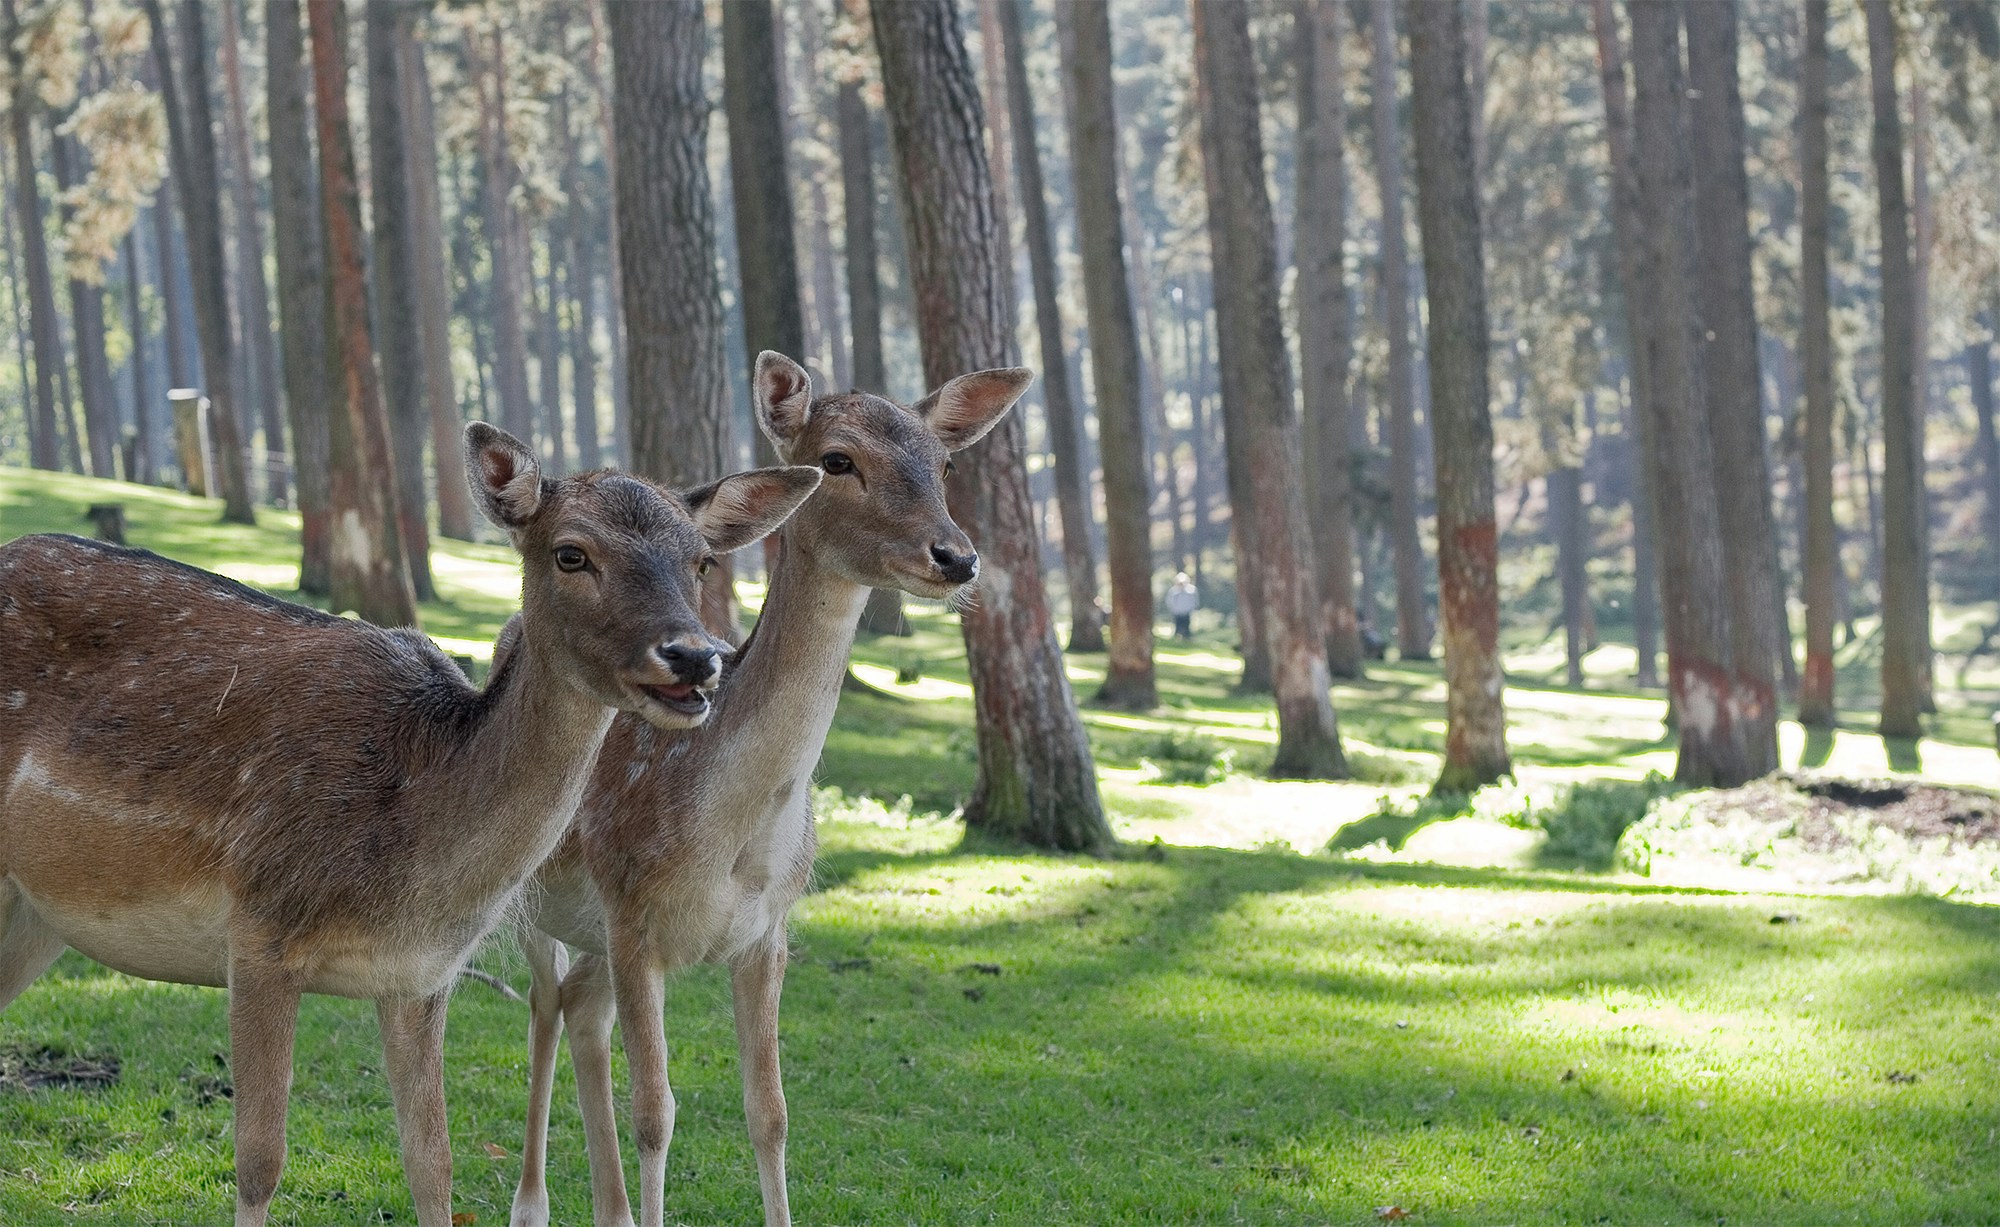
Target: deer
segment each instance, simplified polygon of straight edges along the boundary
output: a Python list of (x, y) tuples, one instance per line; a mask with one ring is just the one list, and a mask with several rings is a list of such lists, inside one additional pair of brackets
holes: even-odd
[(669, 733), (621, 715), (600, 753), (575, 822), (527, 890), (521, 942), (530, 971), (530, 1090), (523, 1167), (512, 1212), (513, 1227), (546, 1227), (549, 1214), (545, 1176), (550, 1101), (561, 1032), (569, 1028), (598, 1227), (631, 1225), (611, 1079), (611, 1032), (616, 1022), (628, 1057), (643, 1222), (658, 1227), (664, 1220), (665, 1161), (675, 1122), (663, 1019), (665, 976), (700, 962), (729, 965), (746, 1113), (768, 1226), (791, 1223), (784, 1165), (788, 1118), (779, 1065), (777, 1016), (787, 960), (789, 912), (808, 885), (818, 844), (808, 787), (835, 712), (857, 623), (872, 587), (895, 587), (923, 599), (961, 600), (979, 572), (977, 552), (946, 506), (950, 454), (974, 444), (997, 424), (1034, 377), (1025, 368), (986, 370), (953, 378), (911, 407), (865, 391), (815, 397), (808, 374), (787, 357), (765, 350), (752, 373), (755, 417), (783, 463), (816, 464), (825, 476), (819, 491), (782, 529), (765, 605), (703, 727)]
[(463, 435), (469, 483), (487, 518), (508, 535), (523, 562), (522, 604), (484, 689), (476, 689), (429, 639), (412, 629), (384, 629), (305, 608), (151, 553), (60, 535), (27, 536), (0, 548), (0, 1010), (70, 948), (126, 975), (227, 989), (238, 1227), (262, 1227), (282, 1173), (296, 1019), (304, 992), (375, 1001), (405, 1170), (421, 1227), (449, 1227), (451, 1163), (441, 1071), (447, 996), (461, 969), (568, 827), (615, 712), (658, 730), (690, 730), (709, 718), (724, 656), (697, 616), (699, 581), (717, 555), (766, 536), (819, 485), (818, 469), (794, 466), (736, 474), (679, 495), (629, 475), (600, 470), (553, 480), (520, 441), (482, 422)]

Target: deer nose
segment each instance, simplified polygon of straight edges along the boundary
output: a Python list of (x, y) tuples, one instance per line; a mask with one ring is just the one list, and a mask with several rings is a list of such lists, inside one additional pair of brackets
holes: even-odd
[(976, 551), (960, 554), (943, 545), (933, 544), (929, 549), (930, 556), (944, 578), (953, 583), (965, 583), (974, 578), (978, 570), (978, 558)]
[(655, 649), (657, 655), (682, 682), (699, 683), (709, 680), (718, 671), (718, 651), (712, 647), (672, 643), (661, 645)]

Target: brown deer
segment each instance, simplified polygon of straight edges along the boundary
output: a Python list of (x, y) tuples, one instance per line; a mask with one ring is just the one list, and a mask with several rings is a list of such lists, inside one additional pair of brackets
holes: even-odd
[(817, 470), (791, 467), (736, 475), (679, 496), (632, 477), (602, 471), (549, 480), (517, 439), (477, 422), (465, 434), (472, 491), (523, 557), (523, 606), (485, 690), (475, 690), (426, 637), (329, 616), (145, 552), (59, 536), (30, 536), (0, 548), (0, 1008), (72, 947), (110, 967), (143, 978), (228, 988), (236, 1147), (236, 1223), (263, 1225), (283, 1166), (294, 1029), (302, 992), (371, 998), (377, 1006), (405, 1167), (422, 1227), (449, 1227), (451, 1166), (440, 1069), (446, 998), (459, 970), (569, 824), (615, 709), (654, 729), (689, 729), (707, 718), (721, 657), (696, 616), (697, 577), (713, 556), (768, 534), (818, 486)]
[[(762, 615), (734, 661), (710, 722), (701, 729), (669, 734), (621, 716), (606, 739), (574, 825), (526, 893), (533, 930), (522, 935), (532, 972), (530, 1109), (513, 1224), (540, 1227), (549, 1221), (545, 1177), (548, 1110), (561, 1028), (570, 1027), (598, 1227), (632, 1223), (620, 1156), (610, 1074), (610, 1032), (619, 1023), (630, 1067), (643, 1220), (650, 1227), (663, 1223), (664, 1168), (674, 1120), (663, 1025), (664, 977), (671, 971), (705, 961), (730, 965), (748, 1125), (757, 1159), (767, 1224), (790, 1223), (784, 1164), (787, 1116), (778, 1063), (777, 1027), (790, 909), (806, 888), (817, 848), (808, 785), (835, 711), (855, 628), (871, 587), (895, 587), (924, 598), (958, 596), (978, 573), (976, 552), (945, 506), (949, 453), (975, 443), (993, 427), (1033, 378), (1023, 369), (984, 371), (955, 378), (911, 408), (860, 392), (814, 398), (807, 373), (787, 358), (765, 351), (755, 367), (753, 397), (758, 422), (785, 462), (816, 464), (827, 474), (819, 492), (785, 527)], [(562, 942), (583, 952), (566, 970)]]

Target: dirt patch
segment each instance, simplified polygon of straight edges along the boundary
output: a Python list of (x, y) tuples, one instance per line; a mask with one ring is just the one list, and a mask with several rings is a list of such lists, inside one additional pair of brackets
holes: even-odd
[(1770, 820), (1790, 820), (1798, 839), (1811, 851), (1830, 852), (1854, 846), (1857, 829), (1882, 828), (1917, 843), (1941, 839), (1957, 845), (2000, 844), (2000, 796), (1976, 790), (1892, 780), (1861, 780), (1793, 774), (1777, 776), (1739, 788), (1709, 793), (1697, 802), (1693, 813), (1710, 818), (1750, 816)]
[(0, 1092), (33, 1091), (44, 1089), (95, 1090), (115, 1084), (120, 1077), (121, 1061), (115, 1056), (72, 1055), (44, 1047), (32, 1050), (14, 1048), (0, 1049)]

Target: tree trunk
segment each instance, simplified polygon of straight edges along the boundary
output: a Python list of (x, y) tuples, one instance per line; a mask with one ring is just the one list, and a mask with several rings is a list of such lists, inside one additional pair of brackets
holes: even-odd
[(1889, 737), (1920, 737), (1922, 713), (1927, 706), (1926, 665), (1929, 656), (1927, 539), (1922, 482), (1923, 423), (1916, 409), (1915, 298), (1911, 260), (1909, 212), (1905, 196), (1903, 140), (1895, 79), (1897, 28), (1888, 0), (1865, 0), (1873, 114), (1871, 149), (1876, 176), (1881, 234), (1882, 387), (1883, 473), (1882, 490), (1883, 540), (1881, 582), (1883, 631), (1881, 733)]
[(1413, 117), (1420, 229), (1429, 309), (1427, 333), (1437, 508), (1438, 564), (1447, 701), (1446, 751), (1436, 792), (1467, 793), (1512, 773), (1505, 739), (1504, 682), (1499, 656), (1498, 559), (1488, 361), (1489, 344), (1472, 112), (1464, 71), (1465, 33), (1459, 4), (1419, 4), (1410, 8)]
[(1980, 586), (1987, 596), (2000, 596), (2000, 436), (1996, 438), (1992, 360), (1992, 330), (2000, 313), (1990, 309), (1973, 325), (1984, 333), (1967, 345), (1965, 352), (1966, 371), (1976, 418), (1976, 448), (1982, 500), (1981, 524), (1984, 528), (1986, 573)]
[(502, 428), (533, 446), (534, 437), (534, 407), (528, 381), (524, 307), (527, 290), (528, 265), (511, 196), (516, 177), (508, 142), (506, 115), (506, 69), (498, 16), (489, 28), (467, 27), (467, 55), (474, 67), (474, 84), (478, 94), (482, 219), (490, 255), (491, 278), (487, 306), (493, 326), (494, 372)]
[(588, 471), (603, 465), (602, 439), (597, 396), (595, 237), (594, 220), (589, 202), (597, 193), (584, 185), (581, 160), (577, 155), (569, 105), (561, 107), (561, 130), (570, 147), (564, 163), (565, 190), (569, 200), (564, 235), (568, 293), (574, 313), (569, 339), (574, 427), (579, 468)]
[(1084, 463), (1083, 425), (1070, 377), (1059, 302), (1060, 290), (1036, 129), (1034, 104), (1027, 77), (1020, 0), (996, 0), (1008, 84), (1006, 91), (1015, 169), (1034, 294), (1042, 370), (1041, 389), (1050, 447), (1055, 457), (1055, 482), (1071, 620), (1069, 651), (1094, 652), (1106, 649), (1103, 616), (1098, 602), (1097, 567), (1091, 538), (1092, 510), (1089, 467)]
[[(847, 347), (842, 343), (844, 334), (832, 240), (832, 216), (826, 189), (827, 168), (820, 162), (806, 172), (808, 242), (811, 250), (811, 287), (815, 327), (819, 335), (813, 346), (813, 355), (827, 362), (835, 388), (853, 387)], [(817, 137), (825, 120), (822, 69), (820, 55), (823, 46), (825, 13), (816, 3), (801, 18), (799, 25), (800, 66), (810, 99), (805, 111), (809, 130)]]
[[(82, 400), (84, 433), (90, 475), (113, 480), (118, 476), (116, 465), (118, 417), (112, 375), (106, 348), (103, 287), (72, 275), (68, 285), (78, 381)], [(80, 164), (84, 152), (73, 137), (52, 133), (51, 152), (57, 185), (64, 198), (84, 180), (86, 172)], [(75, 212), (74, 205), (63, 203), (59, 211), (66, 225)]]
[(1829, 221), (1827, 0), (1805, 0), (1805, 43), (1800, 78), (1802, 336), (1799, 344), (1804, 368), (1805, 422), (1804, 457), (1805, 509), (1804, 554), (1806, 622), (1806, 656), (1797, 711), (1800, 724), (1831, 729), (1837, 720), (1833, 633), (1837, 617), (1838, 530), (1834, 514), (1834, 357), (1829, 299)]
[[(247, 352), (249, 380), (242, 392), (257, 405), (265, 437), (265, 451), (278, 458), (286, 453), (283, 405), (280, 398), (278, 359), (272, 335), (273, 318), (265, 276), (264, 242), (256, 197), (250, 134), (242, 77), (237, 0), (224, 0), (221, 57), (224, 79), (224, 134), (228, 149), (228, 175), (234, 215), (240, 284), (244, 292), (241, 307), (242, 334)], [(274, 463), (267, 470), (266, 494), (272, 502), (282, 504), (289, 498), (284, 466)]]
[(155, 421), (147, 359), (148, 348), (141, 291), (142, 281), (136, 225), (122, 240), (126, 288), (127, 327), (130, 338), (129, 368), (132, 382), (134, 439), (132, 471), (126, 474), (127, 480), (153, 485), (157, 479)]
[[(1023, 459), (1025, 431), (1019, 414), (1010, 414), (987, 438), (958, 455), (963, 474), (951, 489), (952, 512), (983, 554), (988, 577), (978, 603), (960, 616), (974, 692), (980, 775), (963, 812), (969, 828), (1060, 850), (1103, 850), (1115, 842), (1103, 812), (1087, 738), (1075, 707), (1047, 606)], [(917, 0), (870, 6), (895, 154), (925, 377), (933, 387), (965, 372), (1008, 365), (1013, 360), (1010, 279), (999, 258), (1000, 217), (981, 133), (985, 123), (954, 0)]]
[[(202, 4), (197, 0), (182, 5), (184, 78), (177, 75), (166, 49), (171, 46), (161, 0), (143, 0), (152, 29), (164, 109), (167, 113), (174, 180), (189, 241), (197, 328), (200, 337), (203, 374), (211, 407), (211, 427), (225, 508), (224, 521), (248, 524), (255, 521), (247, 480), (245, 446), (231, 355), (233, 345), (218, 193), (220, 184), (207, 79), (207, 48), (203, 33)], [(184, 106), (179, 94), (183, 83), (188, 91)]]
[(418, 617), (397, 516), (398, 480), (370, 335), (369, 308), (360, 207), (347, 102), (346, 15), (344, 0), (307, 0), (328, 292), (327, 372), (337, 391), (330, 418), (331, 600), (336, 611), (350, 609), (377, 625), (416, 625)]
[[(1926, 454), (1921, 442), (1925, 434), (1930, 396), (1930, 358), (1932, 334), (1932, 309), (1930, 278), (1936, 230), (1930, 186), (1930, 112), (1923, 72), (1913, 73), (1911, 82), (1910, 199), (1913, 248), (1912, 277), (1912, 331), (1913, 413), (1919, 445), (1914, 449), (1915, 483), (1918, 521), (1924, 546), (1921, 570), (1927, 581), (1919, 588), (1921, 626), (1930, 627), (1932, 607), (1929, 581), (1932, 548)], [(1933, 671), (1934, 649), (1927, 628), (1922, 638), (1922, 711), (1927, 714), (1936, 714)]]
[(1657, 503), (1649, 468), (1651, 425), (1645, 406), (1651, 402), (1641, 273), (1643, 240), (1625, 68), (1611, 0), (1593, 0), (1592, 17), (1606, 117), (1606, 132), (1609, 149), (1613, 223), (1623, 301), (1632, 419), (1631, 439), (1625, 450), (1632, 476), (1633, 552), (1633, 629), (1638, 658), (1636, 681), (1641, 688), (1657, 688), (1657, 574), (1654, 527)]
[(1590, 648), (1590, 613), (1588, 583), (1588, 513), (1581, 496), (1582, 470), (1560, 454), (1558, 443), (1547, 480), (1558, 555), (1558, 567), (1565, 633), (1566, 680), (1569, 686), (1580, 689), (1585, 683), (1583, 661)]
[(439, 535), (459, 540), (472, 540), (473, 521), (467, 484), (456, 471), (460, 449), (461, 424), (451, 365), (451, 303), (437, 158), (438, 154), (431, 85), (424, 51), (407, 24), (397, 25), (410, 202), (410, 228), (417, 315), (421, 330), (424, 395), (435, 467)]
[(542, 431), (550, 472), (559, 475), (568, 471), (565, 424), (561, 401), (561, 261), (558, 256), (556, 230), (552, 219), (542, 230), (545, 273), (539, 279), (534, 275), (531, 239), (524, 244), (530, 253), (529, 274), (531, 283), (539, 282), (539, 290), (530, 293), (526, 306), (534, 313), (537, 399), (542, 421)]
[(1651, 424), (1650, 461), (1659, 520), (1675, 529), (1660, 535), (1660, 576), (1666, 616), (1670, 692), (1681, 735), (1676, 779), (1692, 786), (1735, 786), (1761, 773), (1738, 716), (1743, 709), (1734, 668), (1714, 448), (1707, 420), (1701, 319), (1695, 298), (1698, 268), (1686, 85), (1681, 69), (1678, 5), (1648, 3), (1633, 7), (1634, 134), (1643, 254), (1639, 285), (1650, 396), (1642, 409)]
[[(380, 384), (395, 461), (397, 523), (412, 590), (419, 602), (436, 599), (430, 568), (424, 445), (429, 433), (421, 323), (415, 279), (418, 265), (403, 104), (405, 96), (399, 45), (411, 36), (399, 27), (417, 14), (398, 0), (369, 0), (366, 10), (367, 121), (369, 136), (374, 305), (378, 318)], [(456, 467), (458, 449), (438, 453), (440, 485), (446, 464)]]
[(1682, 6), (1686, 21), (1700, 267), (1698, 283), (1704, 343), (1705, 399), (1716, 469), (1713, 482), (1719, 501), (1736, 702), (1734, 716), (1752, 775), (1763, 776), (1778, 769), (1776, 667), (1783, 643), (1777, 618), (1783, 607), (1770, 493), (1773, 483), (1766, 453), (1753, 281), (1743, 113), (1738, 74), (1737, 0), (1709, 0)]
[(1304, 435), (1315, 559), (1329, 669), (1335, 677), (1362, 677), (1364, 667), (1355, 596), (1351, 490), (1350, 407), (1346, 383), (1352, 348), (1352, 322), (1343, 269), (1347, 182), (1344, 146), (1346, 130), (1342, 57), (1345, 5), (1338, 0), (1305, 0), (1294, 13), (1299, 98), (1295, 246)]
[(601, 142), (611, 185), (607, 207), (609, 224), (606, 233), (611, 308), (607, 313), (613, 396), (613, 450), (618, 463), (633, 464), (629, 385), (630, 374), (628, 325), (624, 317), (623, 264), (620, 247), (620, 226), (616, 214), (618, 167), (618, 148), (614, 132), (614, 92), (604, 67), (604, 29), (603, 0), (588, 0), (587, 6), (590, 25), (589, 72), (596, 100)]
[(297, 0), (271, 0), (266, 11), (267, 59), (267, 104), (271, 157), (271, 195), (287, 411), (290, 418), (302, 526), (301, 591), (322, 596), (331, 594), (331, 513), (329, 505), (329, 434), (333, 400), (326, 332), (327, 293), (323, 250), (323, 231), (313, 159), (312, 128), (300, 9)]
[(191, 288), (185, 265), (185, 256), (172, 223), (174, 190), (171, 171), (163, 181), (152, 212), (164, 331), (163, 345), (170, 387), (194, 387), (198, 379), (198, 353), (189, 334), (192, 316), (190, 304)]
[(1298, 422), (1294, 413), (1290, 371), (1278, 309), (1274, 225), (1263, 176), (1263, 151), (1253, 54), (1244, 6), (1214, 0), (1194, 0), (1197, 91), (1223, 376), (1225, 430), (1240, 437), (1251, 499), (1235, 507), (1238, 542), (1252, 558), (1258, 588), (1239, 595), (1239, 604), (1257, 603), (1269, 648), (1280, 735), (1271, 774), (1288, 778), (1343, 778), (1348, 774), (1330, 698), (1323, 628), (1304, 509), (1294, 495), (1304, 487)]
[[(615, 50), (613, 115), (617, 150), (616, 209), (632, 408), (631, 468), (670, 487), (685, 488), (718, 478), (734, 467), (715, 228), (707, 170), (708, 101), (701, 81), (706, 29), (700, 0), (662, 0), (656, 3), (608, 5), (610, 41)], [(703, 618), (715, 633), (738, 637), (731, 569), (726, 558), (710, 570), (704, 589)]]
[(1112, 90), (1112, 44), (1108, 8), (1100, 5), (1058, 5), (1059, 42), (1072, 97), (1068, 127), (1104, 489), (1111, 596), (1110, 643), (1107, 676), (1097, 699), (1113, 706), (1144, 711), (1158, 704), (1153, 658), (1153, 570), (1146, 434), (1141, 405), (1141, 352), (1124, 251), (1126, 241), (1118, 180), (1120, 157)]
[(1419, 533), (1414, 374), (1410, 338), (1409, 291), (1403, 198), (1402, 140), (1397, 117), (1395, 13), (1390, 0), (1373, 0), (1372, 112), (1377, 175), (1381, 198), (1382, 315), (1388, 343), (1388, 429), (1391, 488), (1390, 534), (1394, 546), (1399, 656), (1405, 659), (1428, 659), (1431, 653), (1432, 631), (1426, 603), (1423, 549)]
[(45, 233), (33, 135), (33, 117), (36, 100), (25, 70), (15, 0), (6, 0), (4, 10), (7, 37), (6, 55), (14, 85), (10, 93), (9, 120), (15, 156), (15, 200), (28, 286), (29, 324), (34, 354), (34, 397), (28, 420), (31, 466), (52, 471), (61, 468), (60, 437), (55, 404), (55, 374), (64, 362), (57, 324), (55, 297)]

